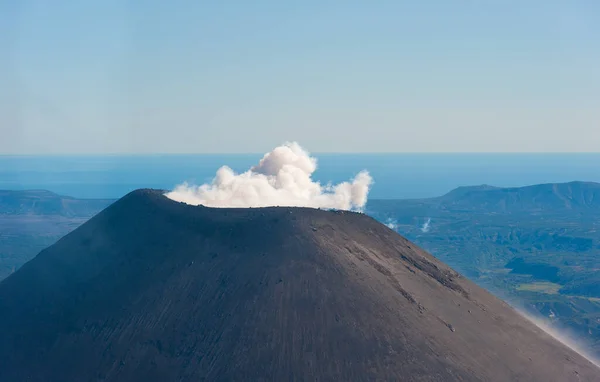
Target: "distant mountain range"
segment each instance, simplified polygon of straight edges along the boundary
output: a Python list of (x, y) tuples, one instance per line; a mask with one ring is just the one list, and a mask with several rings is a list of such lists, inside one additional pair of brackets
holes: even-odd
[(514, 188), (502, 188), (485, 185), (470, 187), (460, 187), (439, 198), (433, 199), (448, 208), (484, 209), (490, 212), (507, 212), (522, 213), (555, 212), (567, 210), (582, 212), (600, 212), (600, 184), (591, 182), (571, 182), (556, 184), (544, 184)]
[(456, 212), (460, 211), (467, 212), (482, 211), (488, 213), (515, 214), (580, 213), (600, 213), (600, 183), (588, 182), (571, 182), (567, 183), (541, 184), (531, 186), (504, 188), (487, 185), (459, 187), (442, 196), (423, 199), (390, 199), (370, 200), (367, 209), (378, 211), (384, 207), (402, 205), (408, 208), (429, 208), (435, 212), (451, 211)]

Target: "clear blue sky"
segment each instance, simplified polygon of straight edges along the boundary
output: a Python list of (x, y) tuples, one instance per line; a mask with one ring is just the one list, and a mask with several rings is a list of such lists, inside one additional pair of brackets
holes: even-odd
[(600, 2), (596, 0), (525, 0), (297, 1), (224, 1), (100, 0), (90, 1), (0, 0), (0, 154), (83, 153), (264, 152), (285, 140), (296, 140), (312, 151), (364, 152), (533, 151), (600, 151)]

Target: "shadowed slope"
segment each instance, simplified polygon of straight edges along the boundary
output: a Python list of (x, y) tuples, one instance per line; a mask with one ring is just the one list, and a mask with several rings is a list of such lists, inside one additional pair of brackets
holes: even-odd
[(363, 214), (295, 208), (215, 209), (177, 204), (154, 191), (142, 190), (129, 194), (48, 249), (0, 284), (0, 329), (0, 381), (59, 381), (304, 380), (400, 380), (413, 381), (486, 380), (560, 381), (599, 380), (599, 369), (537, 328), (500, 301), (469, 282), (391, 230)]

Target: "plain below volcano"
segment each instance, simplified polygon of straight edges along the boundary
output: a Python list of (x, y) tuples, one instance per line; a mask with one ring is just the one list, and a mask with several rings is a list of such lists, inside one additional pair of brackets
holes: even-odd
[(387, 227), (362, 214), (301, 208), (221, 209), (190, 206), (170, 200), (155, 190), (138, 190), (126, 196), (41, 253), (0, 284), (0, 381), (117, 381), (318, 380), (363, 381), (382, 380), (407, 381), (600, 381), (600, 369), (538, 328), (501, 301), (470, 282)]

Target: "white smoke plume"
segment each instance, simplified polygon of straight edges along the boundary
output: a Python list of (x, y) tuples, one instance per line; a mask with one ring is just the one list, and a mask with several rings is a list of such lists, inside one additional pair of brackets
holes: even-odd
[(392, 218), (388, 218), (386, 221), (385, 225), (389, 228), (393, 230), (397, 230), (398, 226), (397, 222), (396, 220)]
[(170, 199), (192, 205), (203, 205), (209, 207), (246, 207), (291, 206), (347, 210), (360, 210), (365, 206), (372, 179), (367, 171), (361, 171), (349, 182), (345, 182), (335, 185), (322, 185), (310, 178), (317, 168), (317, 160), (306, 151), (296, 142), (284, 144), (265, 154), (258, 164), (242, 174), (237, 174), (227, 166), (220, 167), (211, 183), (198, 186), (185, 183), (177, 186), (165, 195)]
[(429, 232), (430, 228), (431, 218), (428, 218), (426, 222), (422, 225), (421, 230), (424, 234), (425, 233)]

